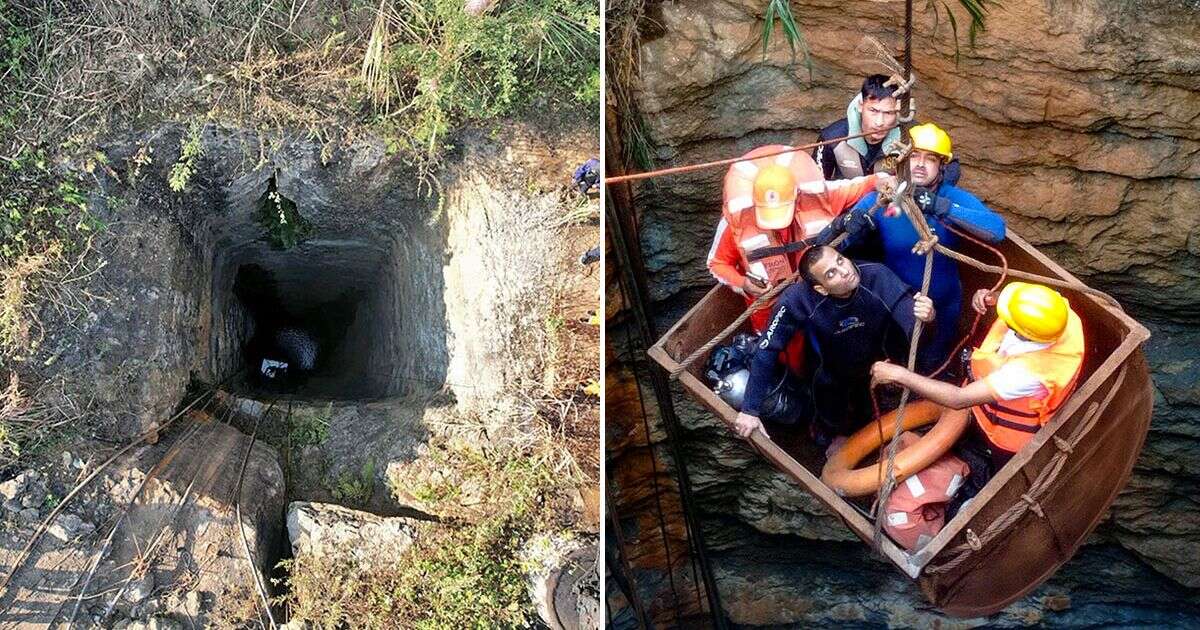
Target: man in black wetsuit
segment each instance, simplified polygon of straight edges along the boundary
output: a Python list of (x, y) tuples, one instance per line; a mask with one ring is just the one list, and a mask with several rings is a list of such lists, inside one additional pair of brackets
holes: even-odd
[(873, 362), (887, 356), (885, 345), (889, 329), (895, 324), (909, 337), (917, 320), (930, 323), (936, 315), (930, 298), (916, 292), (882, 264), (852, 261), (830, 246), (817, 246), (806, 251), (798, 264), (806, 282), (791, 285), (781, 293), (753, 359), (741, 411), (735, 422), (735, 431), (744, 438), (763, 426), (758, 416), (774, 375), (776, 357), (795, 335), (807, 332), (810, 344), (809, 363), (815, 362), (812, 384), (813, 399), (816, 409), (813, 437), (823, 447), (836, 435), (848, 435), (871, 420), (873, 410), (870, 400), (870, 368)]

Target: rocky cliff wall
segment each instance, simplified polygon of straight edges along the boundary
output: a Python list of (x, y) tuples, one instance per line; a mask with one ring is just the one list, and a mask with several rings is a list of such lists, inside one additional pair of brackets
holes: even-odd
[[(1075, 564), (1094, 562), (1101, 548), (1132, 574), (1162, 574), (1187, 599), (1200, 587), (1200, 570), (1189, 559), (1200, 553), (1197, 489), (1200, 484), (1200, 383), (1195, 376), (1200, 357), (1200, 94), (1200, 8), (1182, 1), (1125, 2), (1012, 0), (992, 9), (973, 49), (965, 41), (967, 14), (955, 11), (963, 40), (958, 64), (944, 11), (935, 32), (933, 15), (916, 7), (913, 60), (919, 121), (934, 121), (948, 130), (964, 167), (961, 184), (1004, 215), (1010, 227), (1089, 283), (1117, 295), (1155, 334), (1145, 349), (1156, 379), (1155, 415), (1148, 441), (1131, 480), (1093, 539), (1123, 546), (1085, 549)], [(863, 76), (880, 68), (855, 48), (866, 33), (900, 49), (904, 3), (804, 1), (790, 5), (813, 53), (811, 79), (803, 64), (794, 64), (779, 32), (765, 60), (761, 43), (763, 2), (706, 0), (686, 3), (650, 3), (642, 22), (636, 102), (660, 166), (734, 156), (762, 143), (811, 143), (821, 127), (841, 117)], [(814, 611), (839, 600), (803, 594), (795, 578), (800, 571), (819, 584), (863, 585), (834, 561), (816, 567), (798, 553), (793, 567), (771, 560), (779, 546), (812, 546), (852, 563), (848, 531), (808, 496), (760, 461), (677, 389), (675, 400), (689, 435), (686, 447), (706, 530), (719, 541), (716, 559), (720, 591), (729, 601), (773, 599), (750, 615), (729, 610), (736, 622), (763, 624), (819, 621), (793, 605), (805, 597)], [(713, 283), (703, 263), (718, 214), (721, 170), (660, 179), (634, 188), (652, 295), (663, 331)], [(629, 354), (617, 347), (609, 368), (609, 463), (628, 506), (623, 514), (631, 534), (654, 523), (635, 517), (653, 495), (639, 410), (629, 403)], [(655, 552), (631, 552), (651, 576)], [(663, 584), (650, 579), (650, 599), (668, 600)], [(1099, 595), (1088, 591), (1075, 597), (1076, 610)], [(662, 541), (646, 534), (637, 540), (647, 549)], [(652, 409), (651, 442), (661, 440)], [(628, 415), (613, 414), (613, 400), (624, 405)], [(609, 333), (614, 345), (624, 342), (619, 329)], [(729, 568), (754, 566), (752, 574)], [(914, 590), (909, 605), (921, 604)]]

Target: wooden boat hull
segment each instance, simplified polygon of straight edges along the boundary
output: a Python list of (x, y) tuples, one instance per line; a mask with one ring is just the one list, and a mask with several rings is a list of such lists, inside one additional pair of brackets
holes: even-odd
[[(1148, 367), (1140, 348), (1150, 333), (1128, 315), (1094, 297), (1068, 290), (1063, 292), (1084, 321), (1087, 344), (1083, 381), (1053, 420), (926, 546), (912, 555), (885, 538), (881, 551), (901, 570), (916, 580), (929, 601), (949, 615), (969, 617), (993, 614), (1036, 587), (1073, 555), (1126, 483), (1149, 428), (1153, 399)], [(679, 361), (717, 334), (745, 308), (743, 298), (724, 288), (714, 288), (650, 349), (651, 358), (670, 371)], [(786, 449), (757, 433), (751, 444), (767, 459), (811, 492), (866, 542), (872, 543), (873, 523), (819, 480), (821, 462), (811, 453)], [(989, 544), (972, 550), (951, 569), (943, 567), (1012, 506), (1024, 501), (1039, 474), (1053, 464), (1063, 445), (1091, 412), (1100, 416), (1061, 463), (1061, 468), (1045, 488), (1039, 500)], [(1001, 247), (1013, 268), (1067, 280), (1074, 277), (1012, 233)], [(728, 424), (732, 423), (737, 412), (712, 393), (700, 378), (702, 359), (679, 376), (683, 388)], [(963, 265), (964, 295), (994, 283), (995, 278)], [(990, 263), (987, 253), (964, 246), (963, 252)]]

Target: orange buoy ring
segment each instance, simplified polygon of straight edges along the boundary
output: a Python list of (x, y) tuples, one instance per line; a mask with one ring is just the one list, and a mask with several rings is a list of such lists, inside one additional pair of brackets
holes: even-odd
[[(880, 489), (886, 471), (886, 459), (867, 467), (853, 468), (862, 460), (881, 446), (880, 436), (891, 436), (894, 430), (895, 410), (856, 432), (828, 460), (822, 470), (821, 480), (841, 496), (853, 497), (871, 495)], [(952, 410), (928, 401), (909, 402), (904, 415), (902, 430), (909, 430), (937, 421), (934, 427), (914, 444), (897, 453), (893, 469), (896, 481), (900, 482), (930, 465), (953, 446), (967, 426), (970, 418), (968, 409)]]

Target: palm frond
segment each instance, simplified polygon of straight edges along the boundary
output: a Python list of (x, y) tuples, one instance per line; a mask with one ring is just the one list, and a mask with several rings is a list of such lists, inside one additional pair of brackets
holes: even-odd
[(766, 57), (776, 18), (779, 20), (784, 38), (791, 50), (793, 62), (795, 63), (798, 45), (803, 52), (805, 65), (811, 81), (813, 72), (810, 50), (805, 38), (797, 25), (788, 0), (769, 0), (764, 13), (764, 23), (762, 39), (763, 45), (763, 59)]

